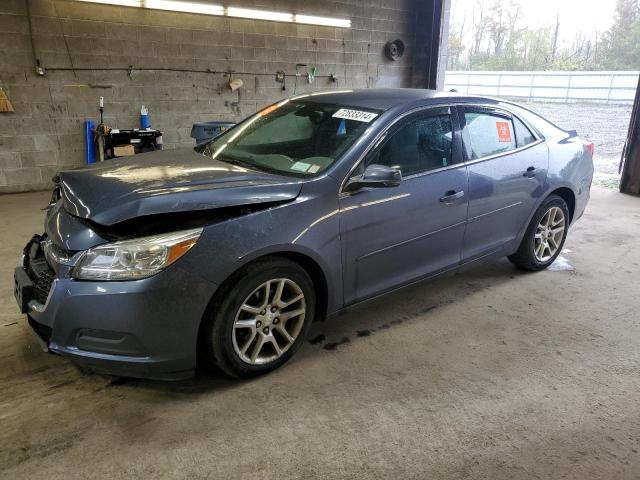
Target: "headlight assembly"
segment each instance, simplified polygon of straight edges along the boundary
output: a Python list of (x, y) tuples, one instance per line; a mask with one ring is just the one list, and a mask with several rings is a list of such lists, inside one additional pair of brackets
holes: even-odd
[(152, 276), (169, 266), (177, 260), (196, 244), (201, 234), (202, 228), (151, 236), (105, 244), (89, 249), (82, 254), (73, 270), (73, 278), (81, 280), (116, 281), (141, 279)]

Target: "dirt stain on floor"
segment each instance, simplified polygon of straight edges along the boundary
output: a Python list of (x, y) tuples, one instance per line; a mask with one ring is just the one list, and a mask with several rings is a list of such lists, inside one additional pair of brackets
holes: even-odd
[(329, 350), (335, 350), (341, 345), (345, 344), (350, 343), (350, 341), (349, 337), (344, 336), (346, 337), (342, 337), (340, 341), (328, 343), (322, 347), (324, 348), (322, 349)]
[(309, 343), (313, 345), (316, 345), (322, 343), (326, 340), (326, 336), (323, 334), (321, 334), (317, 336), (312, 338), (313, 339), (309, 339)]

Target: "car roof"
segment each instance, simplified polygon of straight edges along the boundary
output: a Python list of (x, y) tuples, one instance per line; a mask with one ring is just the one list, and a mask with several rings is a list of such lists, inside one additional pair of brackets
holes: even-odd
[(437, 104), (453, 102), (465, 102), (500, 103), (494, 98), (463, 94), (456, 92), (447, 92), (425, 89), (403, 88), (374, 88), (372, 89), (340, 90), (316, 92), (292, 97), (292, 99), (308, 100), (320, 103), (327, 103), (350, 106), (368, 109), (385, 110), (402, 105), (425, 104)]

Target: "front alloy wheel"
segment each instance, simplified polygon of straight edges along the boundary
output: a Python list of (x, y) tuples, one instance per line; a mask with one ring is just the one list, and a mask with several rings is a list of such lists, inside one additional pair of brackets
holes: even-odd
[(306, 308), (305, 296), (300, 286), (290, 279), (286, 278), (278, 278), (266, 281), (252, 292), (244, 301), (236, 314), (234, 323), (233, 342), (234, 350), (242, 361), (254, 365), (269, 363), (281, 357), (294, 343), (301, 331), (304, 323)]
[(210, 315), (206, 318), (201, 331), (199, 361), (212, 364), (230, 376), (246, 378), (266, 373), (277, 368), (289, 360), (301, 346), (315, 316), (316, 300), (314, 283), (308, 274), (298, 263), (286, 258), (274, 256), (261, 259), (244, 267), (229, 278), (218, 291), (209, 308)]

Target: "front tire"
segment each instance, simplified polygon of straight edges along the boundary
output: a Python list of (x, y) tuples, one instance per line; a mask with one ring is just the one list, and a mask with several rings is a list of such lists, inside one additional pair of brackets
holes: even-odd
[(569, 210), (565, 200), (556, 195), (550, 195), (540, 206), (534, 215), (516, 253), (508, 257), (511, 262), (519, 268), (530, 271), (537, 271), (545, 269), (553, 263), (562, 250), (567, 235), (570, 219)]
[(298, 264), (288, 259), (273, 257), (249, 265), (233, 276), (227, 286), (219, 293), (211, 308), (212, 313), (205, 323), (202, 340), (206, 359), (228, 375), (239, 378), (249, 378), (267, 373), (286, 363), (301, 346), (313, 320), (316, 302), (312, 279)]

